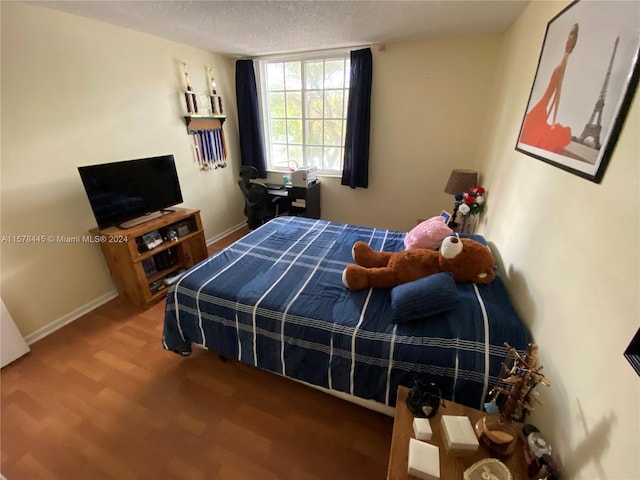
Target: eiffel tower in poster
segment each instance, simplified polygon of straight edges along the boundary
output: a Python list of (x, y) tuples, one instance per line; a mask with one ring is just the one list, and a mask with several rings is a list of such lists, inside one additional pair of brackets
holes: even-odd
[[(588, 123), (586, 124), (582, 133), (575, 141), (581, 144), (593, 147), (598, 150), (601, 148), (600, 139), (602, 114), (605, 103), (605, 98), (607, 91), (611, 70), (616, 53), (619, 41), (619, 37), (617, 37), (615, 42), (613, 51), (606, 74), (601, 90)], [(593, 142), (586, 142), (590, 137)], [(593, 123), (595, 119), (597, 123)]]

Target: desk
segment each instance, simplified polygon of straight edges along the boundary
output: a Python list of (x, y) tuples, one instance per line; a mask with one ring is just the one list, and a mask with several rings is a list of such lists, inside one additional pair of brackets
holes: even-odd
[(291, 215), (295, 215), (318, 219), (321, 217), (321, 205), (320, 182), (318, 181), (306, 188), (290, 186), (278, 189), (269, 189), (268, 194), (273, 197), (287, 198), (286, 206)]
[[(437, 414), (430, 421), (433, 433), (428, 443), (439, 447), (440, 467), (440, 476), (441, 480), (462, 479), (464, 471), (480, 459), (494, 456), (481, 442), (479, 449), (472, 454), (461, 456), (454, 456), (447, 454), (443, 441), (440, 425), (442, 415), (463, 415), (469, 417), (472, 424), (485, 413), (478, 410), (445, 400), (445, 407), (440, 407)], [(387, 480), (402, 480), (415, 479), (416, 477), (408, 474), (408, 455), (409, 439), (414, 437), (412, 425), (414, 416), (409, 410), (406, 404), (406, 399), (409, 389), (401, 385), (398, 389)], [(514, 480), (524, 480), (528, 478), (525, 460), (523, 454), (523, 441), (518, 437), (518, 443), (511, 457), (507, 459), (500, 459), (505, 463), (512, 473)]]

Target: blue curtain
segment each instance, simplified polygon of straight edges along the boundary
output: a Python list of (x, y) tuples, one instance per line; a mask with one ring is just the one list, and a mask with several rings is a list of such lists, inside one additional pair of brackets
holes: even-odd
[(363, 50), (352, 51), (350, 56), (351, 60), (349, 99), (348, 105), (344, 160), (341, 184), (353, 188), (359, 187), (368, 188), (368, 173), (370, 126), (370, 105), (372, 78), (372, 51), (368, 48)]
[(241, 165), (254, 167), (258, 170), (258, 178), (266, 178), (266, 164), (264, 152), (262, 131), (259, 110), (255, 75), (253, 61), (249, 59), (236, 61), (236, 97), (237, 101), (239, 136), (241, 159)]

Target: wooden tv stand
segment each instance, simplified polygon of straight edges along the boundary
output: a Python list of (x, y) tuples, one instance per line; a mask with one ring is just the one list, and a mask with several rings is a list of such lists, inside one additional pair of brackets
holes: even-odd
[[(111, 227), (104, 229), (95, 229), (91, 231), (100, 243), (101, 248), (110, 270), (112, 279), (121, 297), (130, 303), (140, 307), (146, 308), (163, 298), (168, 288), (163, 282), (164, 279), (175, 275), (182, 269), (188, 269), (208, 256), (199, 210), (172, 207), (171, 212), (130, 228)], [(162, 243), (152, 247), (151, 237), (157, 232), (162, 239)]]

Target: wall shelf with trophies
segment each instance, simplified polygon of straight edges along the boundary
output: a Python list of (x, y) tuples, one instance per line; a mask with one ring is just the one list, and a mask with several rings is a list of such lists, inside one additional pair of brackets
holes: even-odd
[(226, 167), (226, 160), (227, 152), (223, 126), (225, 119), (222, 98), (217, 92), (212, 68), (208, 66), (207, 70), (210, 93), (197, 92), (193, 90), (185, 63), (183, 65), (183, 72), (185, 80), (185, 90), (180, 94), (183, 100), (185, 119), (188, 134), (193, 135), (193, 143), (194, 153), (201, 170), (209, 170)]

